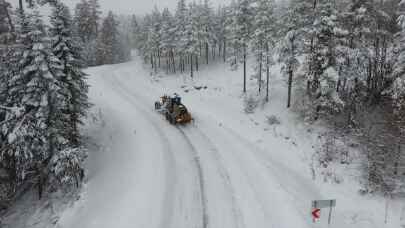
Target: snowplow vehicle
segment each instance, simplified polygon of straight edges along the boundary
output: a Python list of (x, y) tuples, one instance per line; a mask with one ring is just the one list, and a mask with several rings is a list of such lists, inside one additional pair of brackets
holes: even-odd
[(185, 124), (189, 123), (193, 120), (190, 113), (188, 111), (184, 104), (181, 103), (181, 97), (180, 97), (176, 94), (172, 97), (165, 95), (161, 97), (160, 101), (155, 102), (155, 108), (158, 112), (162, 113), (169, 122), (174, 125), (179, 124)]

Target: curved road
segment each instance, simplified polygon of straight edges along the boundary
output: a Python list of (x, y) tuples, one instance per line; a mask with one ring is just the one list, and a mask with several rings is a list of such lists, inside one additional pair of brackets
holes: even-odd
[(115, 66), (107, 66), (91, 70), (91, 96), (102, 114), (101, 118), (107, 123), (99, 129), (94, 129), (95, 140), (102, 142), (102, 152), (91, 152), (89, 181), (82, 200), (63, 216), (60, 221), (60, 227), (111, 228), (141, 227), (150, 228), (257, 228), (265, 227), (284, 228), (298, 227), (303, 228), (312, 226), (308, 217), (308, 199), (321, 196), (312, 186), (309, 179), (283, 165), (228, 126), (224, 125), (218, 126), (210, 115), (205, 115), (203, 111), (193, 110), (196, 120), (193, 125), (175, 127), (166, 122), (162, 116), (154, 112), (152, 103), (161, 93), (148, 79), (147, 73), (139, 63), (132, 62)]

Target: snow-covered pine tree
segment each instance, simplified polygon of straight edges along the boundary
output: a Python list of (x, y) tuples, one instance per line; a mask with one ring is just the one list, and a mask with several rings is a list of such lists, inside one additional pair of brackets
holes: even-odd
[(393, 84), (391, 88), (391, 95), (393, 99), (394, 106), (397, 111), (404, 110), (405, 106), (405, 0), (401, 0), (399, 4), (400, 14), (399, 20), (398, 22), (401, 28), (401, 30), (397, 36), (398, 38), (397, 43), (398, 41), (398, 56), (394, 65), (392, 75)]
[(213, 54), (214, 60), (216, 56), (216, 52), (215, 48), (218, 48), (218, 55), (219, 57), (224, 53), (223, 48), (225, 47), (226, 39), (226, 7), (219, 7), (215, 15), (215, 19), (213, 21), (213, 31), (215, 39), (215, 40), (214, 44), (212, 48)]
[(302, 49), (303, 45), (301, 41), (304, 37), (305, 31), (303, 25), (305, 21), (303, 17), (300, 17), (302, 8), (302, 5), (291, 2), (288, 6), (284, 14), (280, 19), (282, 24), (284, 24), (282, 34), (282, 39), (280, 45), (279, 60), (282, 64), (282, 71), (288, 78), (288, 89), (287, 108), (291, 108), (292, 88), (294, 75), (300, 64), (298, 57), (303, 51)]
[(90, 39), (96, 39), (98, 35), (99, 31), (99, 24), (101, 17), (101, 13), (99, 2), (98, 0), (90, 0), (88, 1), (89, 7), (90, 15), (88, 15), (88, 20), (90, 31)]
[(336, 91), (337, 85), (339, 78), (338, 70), (336, 68), (335, 48), (336, 44), (336, 36), (335, 31), (337, 28), (337, 11), (334, 7), (333, 2), (329, 0), (322, 0), (318, 2), (316, 9), (316, 15), (312, 31), (312, 50), (308, 56), (308, 71), (307, 73), (310, 90), (309, 92), (314, 95), (313, 97), (317, 115), (321, 112), (329, 114), (341, 111), (343, 107), (343, 103)]
[(236, 70), (238, 68), (238, 64), (240, 61), (240, 57), (241, 49), (239, 41), (238, 43), (237, 32), (237, 24), (236, 11), (237, 5), (235, 1), (232, 1), (230, 6), (229, 7), (228, 12), (228, 16), (226, 22), (226, 38), (225, 40), (229, 50), (227, 54), (227, 61), (230, 65), (232, 70)]
[[(6, 142), (2, 145), (1, 156), (3, 161), (5, 159), (10, 161), (9, 168), (14, 169), (15, 184), (20, 184), (27, 179), (33, 179), (39, 187), (39, 195), (41, 196), (43, 183), (47, 175), (49, 161), (57, 152), (63, 148), (66, 142), (63, 132), (64, 124), (62, 116), (66, 100), (59, 83), (63, 75), (61, 63), (53, 54), (50, 48), (50, 42), (46, 39), (45, 27), (36, 10), (32, 15), (19, 10), (17, 19), (17, 43), (20, 47), (17, 51), (17, 55), (23, 57), (19, 59), (18, 66), (19, 71), (14, 72), (8, 83), (8, 97), (4, 106), (12, 108), (20, 107), (17, 113), (7, 112), (5, 119), (7, 120), (2, 127), (2, 133), (6, 138)], [(27, 173), (34, 173), (34, 176), (27, 176)]]
[(166, 70), (168, 74), (169, 72), (170, 71), (174, 72), (176, 71), (174, 54), (175, 44), (175, 35), (174, 18), (170, 12), (168, 8), (165, 8), (162, 13), (162, 22), (160, 34), (161, 40), (160, 48), (163, 56), (165, 57), (166, 65)]
[(68, 124), (65, 129), (70, 144), (75, 147), (80, 146), (80, 139), (79, 126), (82, 122), (81, 119), (86, 116), (86, 112), (90, 105), (89, 104), (87, 95), (88, 91), (88, 87), (86, 80), (86, 76), (82, 69), (84, 65), (81, 53), (80, 47), (76, 45), (73, 37), (72, 24), (72, 20), (69, 8), (59, 1), (56, 1), (53, 6), (52, 13), (50, 19), (51, 26), (50, 33), (52, 44), (52, 50), (54, 55), (60, 60), (63, 67), (63, 76), (61, 79), (61, 87), (64, 91), (63, 92), (66, 97), (68, 102), (64, 108), (65, 117)]
[(201, 40), (203, 45), (204, 45), (205, 52), (206, 64), (210, 63), (209, 62), (209, 52), (210, 48), (216, 41), (216, 37), (215, 37), (213, 24), (214, 24), (213, 18), (213, 14), (211, 6), (209, 0), (204, 0), (203, 4), (200, 8), (200, 13), (201, 17), (198, 19), (200, 19), (201, 27), (200, 25), (201, 33), (200, 31), (201, 36), (200, 40)]
[[(307, 56), (312, 56), (314, 51), (314, 38), (315, 40), (313, 29), (314, 31), (314, 23), (317, 16), (317, 10), (320, 0), (292, 0), (289, 4), (288, 9), (293, 11), (295, 15), (293, 15), (296, 27), (300, 32), (295, 35), (299, 34), (298, 42), (298, 46), (300, 54), (304, 54)], [(311, 65), (306, 63), (303, 67), (305, 72), (312, 72)], [(289, 80), (289, 90), (291, 90), (290, 82), (293, 80)], [(289, 97), (291, 92), (289, 92)]]
[(78, 33), (83, 42), (88, 42), (97, 38), (98, 32), (98, 25), (100, 18), (101, 13), (99, 4), (97, 0), (81, 0), (76, 6), (75, 11), (75, 15), (74, 22), (76, 25), (77, 30), (78, 28)]
[(110, 11), (107, 16), (103, 21), (102, 26), (100, 31), (100, 35), (97, 44), (97, 62), (99, 65), (106, 64), (111, 64), (120, 62), (123, 48), (119, 40), (119, 36), (117, 27), (118, 23), (115, 18), (114, 14)]
[(257, 0), (255, 3), (255, 12), (253, 24), (254, 30), (252, 34), (252, 50), (254, 54), (256, 60), (254, 66), (255, 72), (258, 82), (258, 86), (259, 94), (262, 90), (262, 74), (266, 71), (267, 85), (267, 93), (266, 100), (268, 100), (269, 72), (269, 68), (271, 63), (273, 62), (272, 57), (273, 51), (271, 51), (275, 45), (275, 39), (276, 33), (274, 25), (276, 21), (273, 15), (274, 5), (274, 1), (270, 0)]
[[(15, 35), (14, 32), (14, 26), (11, 20), (11, 15), (10, 10), (12, 5), (4, 0), (0, 0), (0, 104), (7, 98), (7, 83), (8, 79), (9, 71), (12, 70), (12, 65), (11, 56), (13, 53), (11, 52), (12, 48), (10, 45), (14, 40)], [(4, 113), (5, 110), (0, 110), (0, 113)], [(2, 118), (0, 118), (0, 121), (2, 121)]]
[(137, 48), (140, 56), (142, 56), (145, 63), (147, 63), (149, 58), (149, 52), (147, 49), (147, 43), (149, 31), (149, 29), (152, 23), (151, 18), (152, 17), (148, 14), (140, 21), (139, 26), (139, 33), (137, 37)]
[(198, 61), (198, 59), (200, 43), (199, 37), (200, 27), (198, 9), (199, 9), (195, 3), (189, 5), (189, 7), (186, 27), (185, 34), (186, 35), (184, 40), (185, 42), (185, 53), (188, 59), (190, 67), (190, 75), (193, 79), (194, 73), (194, 63), (195, 63), (197, 67)]
[(89, 17), (91, 14), (89, 2), (86, 0), (82, 0), (76, 5), (75, 10), (75, 14), (74, 18), (75, 28), (77, 29), (77, 33), (80, 37), (83, 43), (85, 43), (89, 41), (94, 34), (92, 32), (92, 26), (89, 22)]
[(185, 0), (179, 0), (177, 6), (175, 14), (175, 31), (176, 49), (177, 54), (178, 52), (179, 58), (179, 67), (181, 72), (185, 72), (185, 60), (186, 62), (185, 52), (186, 46), (185, 48), (186, 43), (185, 39), (186, 35), (186, 27), (188, 14), (186, 5)]
[[(341, 31), (339, 35), (338, 43), (336, 51), (336, 58), (339, 71), (339, 80), (337, 86), (340, 96), (345, 102), (345, 107), (344, 111), (347, 119), (347, 125), (354, 125), (356, 121), (355, 116), (357, 112), (365, 102), (375, 100), (373, 97), (379, 97), (378, 82), (381, 78), (381, 76), (373, 77), (380, 74), (376, 73), (378, 69), (382, 69), (381, 64), (389, 68), (385, 58), (387, 57), (385, 54), (381, 55), (381, 50), (386, 48), (379, 49), (381, 38), (388, 40), (380, 35), (388, 33), (381, 31), (383, 27), (378, 25), (382, 11), (376, 10), (375, 1), (365, 0), (351, 0), (339, 17)], [(378, 87), (372, 88), (372, 84)]]
[[(19, 107), (14, 107), (9, 108), (7, 107), (2, 107), (7, 104), (6, 102), (9, 97), (9, 83), (10, 79), (18, 69), (18, 65), (17, 64), (20, 58), (20, 56), (15, 52), (16, 46), (6, 45), (2, 48), (0, 48), (0, 104), (3, 106), (0, 106), (0, 129), (1, 129), (7, 125), (4, 124), (8, 121), (6, 118), (10, 119), (18, 116), (20, 111)], [(3, 153), (3, 146), (5, 142), (6, 137), (5, 133), (8, 131), (4, 130), (0, 130), (0, 165), (0, 169), (3, 175), (0, 185), (0, 205), (3, 200), (7, 200), (14, 195), (16, 188), (16, 180), (15, 173), (16, 168), (13, 164), (12, 156)]]
[[(204, 53), (205, 55), (206, 44), (208, 41), (208, 31), (207, 33), (206, 28), (208, 21), (207, 19), (204, 15), (205, 11), (204, 6), (201, 2), (198, 4), (196, 3), (190, 4), (189, 11), (193, 6), (193, 15), (194, 25), (195, 29), (197, 32), (196, 36), (198, 40), (198, 55), (194, 57), (196, 69), (198, 72), (199, 62), (200, 58), (203, 58)], [(209, 43), (208, 46), (209, 48)]]
[[(7, 86), (9, 78), (12, 74), (13, 70), (17, 69), (16, 64), (18, 57), (14, 55), (14, 51), (13, 50), (17, 47), (13, 44), (15, 43), (15, 39), (14, 22), (12, 21), (13, 11), (10, 3), (4, 0), (0, 0), (0, 104), (4, 104), (5, 100), (7, 97), (8, 90)], [(6, 110), (0, 109), (0, 122), (3, 121), (4, 114)]]
[(97, 41), (99, 30), (98, 26), (100, 18), (101, 12), (99, 8), (98, 0), (92, 0), (90, 1), (86, 0), (82, 0), (76, 5), (75, 9), (74, 24), (77, 36), (81, 39), (83, 49), (82, 54), (85, 60), (87, 65), (92, 66), (97, 65), (97, 61), (96, 57), (97, 53)]
[(290, 5), (289, 3), (289, 8), (295, 11), (296, 22), (298, 23), (298, 28), (300, 28), (301, 36), (300, 41), (300, 45), (304, 54), (311, 54), (313, 50), (313, 45), (314, 40), (313, 27), (317, 12), (316, 10), (319, 4), (320, 0), (291, 0)]
[(237, 67), (237, 63), (239, 48), (237, 45), (235, 37), (235, 27), (231, 26), (235, 24), (234, 21), (235, 17), (234, 16), (236, 5), (236, 4), (235, 0), (233, 0), (229, 6), (224, 8), (224, 32), (223, 53), (223, 58), (224, 62), (228, 62), (234, 71)]
[(362, 70), (361, 78), (358, 78), (360, 82), (365, 84), (367, 88), (367, 99), (370, 101), (375, 102), (379, 100), (383, 89), (386, 83), (386, 80), (389, 67), (388, 58), (388, 43), (391, 39), (386, 22), (390, 20), (389, 16), (386, 13), (379, 9), (383, 7), (383, 1), (377, 3), (370, 0), (357, 0), (348, 5), (350, 7), (347, 13), (348, 21), (347, 25), (349, 26), (350, 35), (353, 34), (353, 47), (359, 54), (359, 65)]
[[(18, 63), (20, 57), (17, 53), (17, 45), (15, 45), (16, 37), (14, 25), (14, 21), (11, 19), (14, 14), (10, 4), (4, 0), (0, 0), (0, 104), (5, 104), (9, 94), (9, 89), (8, 82), (19, 68)], [(5, 121), (6, 112), (10, 112), (8, 109), (0, 108), (0, 122)], [(2, 134), (1, 137), (3, 139), (6, 137)], [(1, 160), (0, 158), (0, 167), (2, 167)]]
[(308, 81), (311, 87), (311, 92), (316, 93), (320, 85), (321, 76), (326, 69), (335, 65), (334, 47), (335, 39), (334, 29), (337, 24), (336, 20), (337, 20), (336, 10), (333, 8), (332, 3), (328, 0), (322, 0), (318, 2), (316, 9), (316, 15), (314, 23), (311, 31), (313, 39), (312, 42), (312, 50), (309, 54), (307, 64), (308, 62)]
[(139, 48), (138, 43), (139, 36), (140, 30), (137, 18), (134, 14), (133, 16), (132, 14), (130, 27), (131, 31), (131, 46), (134, 48)]
[(233, 8), (232, 22), (229, 26), (230, 28), (229, 37), (229, 41), (231, 49), (231, 54), (230, 59), (231, 65), (235, 65), (239, 64), (239, 58), (243, 64), (243, 92), (246, 93), (246, 73), (247, 57), (248, 53), (249, 43), (251, 39), (252, 31), (252, 21), (253, 14), (250, 0), (238, 0)]
[(161, 31), (162, 19), (161, 14), (158, 8), (156, 7), (155, 7), (152, 13), (151, 17), (152, 23), (149, 29), (148, 39), (147, 44), (147, 48), (150, 53), (150, 57), (152, 69), (156, 72), (161, 63), (161, 55), (160, 51), (161, 41)]
[(115, 59), (115, 63), (122, 63), (130, 60), (131, 58), (131, 49), (129, 48), (130, 44), (126, 31), (124, 32), (122, 29), (124, 25), (123, 25), (119, 22), (117, 22), (117, 34), (118, 40), (116, 50)]
[(10, 8), (11, 10), (11, 4), (7, 2), (4, 0), (0, 0), (0, 2), (0, 56), (2, 52), (1, 49), (5, 49), (5, 45), (11, 43), (14, 37), (13, 30), (14, 32), (14, 26), (11, 17)]

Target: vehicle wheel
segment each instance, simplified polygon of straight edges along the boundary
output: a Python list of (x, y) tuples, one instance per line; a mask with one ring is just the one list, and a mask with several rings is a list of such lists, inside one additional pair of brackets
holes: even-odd
[(157, 110), (161, 108), (161, 106), (159, 102), (155, 102), (155, 110)]
[(175, 125), (175, 118), (171, 115), (169, 115), (169, 122), (173, 125)]

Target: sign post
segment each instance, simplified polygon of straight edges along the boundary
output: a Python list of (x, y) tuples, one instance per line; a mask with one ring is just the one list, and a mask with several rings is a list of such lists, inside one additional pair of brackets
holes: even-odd
[(336, 206), (336, 200), (316, 200), (312, 201), (312, 210), (311, 212), (313, 219), (314, 224), (318, 218), (319, 219), (321, 216), (321, 209), (324, 208), (329, 208), (328, 224), (331, 224), (332, 212), (332, 208)]
[(330, 203), (330, 207), (328, 219), (328, 224), (330, 225), (331, 224), (332, 210), (333, 205), (333, 201), (331, 199)]

